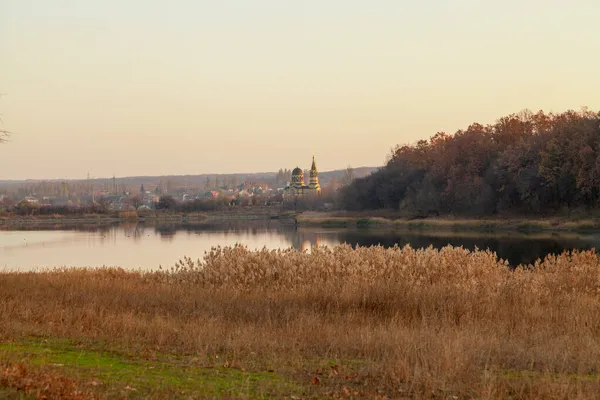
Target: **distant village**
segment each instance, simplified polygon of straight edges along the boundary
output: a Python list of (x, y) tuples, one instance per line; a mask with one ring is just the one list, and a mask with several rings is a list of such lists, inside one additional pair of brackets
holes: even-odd
[[(179, 202), (199, 200), (227, 199), (234, 203), (244, 200), (249, 200), (254, 197), (263, 197), (270, 198), (274, 194), (279, 192), (283, 189), (272, 189), (266, 184), (247, 183), (245, 182), (233, 188), (215, 186), (215, 187), (205, 191), (181, 190), (181, 188), (173, 188), (170, 192), (162, 189), (158, 186), (151, 190), (146, 190), (145, 186), (141, 185), (138, 191), (127, 188), (118, 191), (92, 188), (88, 190), (52, 194), (32, 192), (26, 196), (15, 200), (17, 204), (22, 202), (39, 205), (40, 207), (63, 206), (77, 206), (89, 204), (105, 204), (109, 210), (124, 210), (135, 209), (139, 210), (150, 209), (156, 209), (161, 196), (169, 196)], [(0, 198), (0, 204), (7, 201), (10, 195), (4, 193)]]
[(168, 196), (179, 202), (184, 202), (198, 200), (215, 200), (219, 199), (234, 204), (253, 204), (259, 201), (264, 202), (275, 197), (283, 191), (284, 187), (271, 188), (267, 183), (245, 182), (236, 185), (221, 183), (216, 178), (214, 184), (199, 188), (193, 188), (177, 187), (170, 183), (166, 185), (159, 184), (153, 187), (148, 187), (142, 183), (137, 190), (121, 185), (117, 185), (113, 188), (98, 188), (91, 184), (79, 183), (61, 183), (53, 184), (43, 183), (25, 186), (16, 190), (14, 194), (0, 194), (0, 204), (20, 204), (25, 203), (42, 207), (73, 206), (81, 206), (91, 204), (98, 204), (105, 207), (109, 210), (142, 210), (156, 209), (162, 196)]
[[(0, 211), (17, 206), (34, 208), (85, 207), (93, 205), (107, 211), (150, 210), (161, 208), (161, 198), (180, 203), (187, 203), (203, 201), (231, 205), (272, 205), (281, 204), (292, 183), (292, 179), (297, 180), (298, 176), (292, 176), (292, 170), (283, 169), (276, 173), (266, 174), (226, 175), (207, 175), (164, 177), (139, 177), (61, 181), (8, 181), (0, 182)], [(374, 168), (362, 168), (357, 171), (349, 169), (321, 173), (321, 192), (326, 196), (333, 193), (348, 181), (371, 172)], [(311, 172), (307, 169), (306, 176)]]

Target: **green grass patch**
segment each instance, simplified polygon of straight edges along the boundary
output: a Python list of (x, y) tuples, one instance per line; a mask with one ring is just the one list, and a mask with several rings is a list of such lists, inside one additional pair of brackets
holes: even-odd
[(539, 222), (532, 221), (528, 221), (526, 222), (522, 222), (517, 225), (517, 230), (521, 232), (539, 232), (543, 230), (544, 230), (544, 225)]
[(570, 373), (558, 373), (524, 370), (514, 370), (505, 370), (500, 373), (501, 377), (506, 379), (529, 380), (573, 380), (596, 381), (600, 379), (600, 375), (595, 373), (582, 374)]
[(356, 222), (350, 218), (332, 217), (330, 218), (321, 218), (317, 219), (309, 218), (298, 218), (297, 221), (298, 224), (304, 226), (318, 226), (334, 228), (334, 227), (341, 228), (347, 227)]
[(360, 218), (356, 220), (356, 223), (357, 227), (365, 227), (382, 225), (386, 225), (391, 223), (392, 221), (391, 220), (387, 220), (383, 218), (377, 217), (369, 217), (365, 218)]
[(305, 390), (290, 378), (279, 373), (264, 371), (245, 371), (241, 369), (212, 365), (202, 365), (191, 358), (159, 356), (157, 360), (146, 360), (139, 357), (133, 358), (113, 352), (99, 350), (89, 346), (85, 346), (66, 340), (31, 340), (29, 341), (0, 343), (0, 356), (5, 359), (41, 366), (55, 368), (62, 374), (82, 382), (94, 382), (102, 387), (102, 394), (111, 397), (143, 398), (150, 397), (185, 398), (191, 397), (198, 398), (247, 398), (252, 399), (269, 398), (295, 395), (305, 397)]
[(374, 211), (372, 215), (364, 214), (350, 215), (346, 213), (333, 213), (305, 212), (296, 217), (299, 225), (343, 228), (350, 227), (390, 227), (396, 229), (448, 231), (460, 232), (465, 231), (496, 232), (494, 231), (511, 231), (525, 233), (533, 233), (545, 231), (592, 231), (600, 228), (600, 222), (597, 218), (577, 219), (563, 217), (528, 219), (523, 219), (517, 216), (510, 218), (495, 217), (489, 218), (450, 218), (438, 217), (416, 218), (400, 217), (396, 215), (385, 215)]

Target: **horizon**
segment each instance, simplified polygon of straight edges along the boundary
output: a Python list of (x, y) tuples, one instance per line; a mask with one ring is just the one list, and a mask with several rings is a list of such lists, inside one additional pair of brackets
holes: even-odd
[[(222, 173), (217, 173), (211, 172), (207, 173), (187, 174), (152, 175), (136, 175), (114, 176), (110, 176), (94, 177), (94, 176), (79, 178), (63, 178), (59, 177), (51, 178), (36, 178), (14, 179), (0, 179), (0, 184), (5, 183), (38, 182), (81, 181), (110, 180), (114, 179), (118, 180), (129, 179), (160, 178), (178, 178), (185, 177), (208, 176), (232, 176), (239, 175), (243, 176), (254, 175), (262, 175), (277, 174), (279, 171), (259, 171), (257, 172), (244, 172)], [(354, 170), (369, 169), (376, 169), (382, 166), (359, 166), (355, 167), (351, 166), (347, 166), (342, 168), (323, 170), (319, 169), (319, 174), (325, 174), (335, 172), (343, 171), (350, 167)], [(303, 168), (304, 172), (309, 169)], [(286, 169), (290, 170), (293, 168), (288, 168)]]
[(500, 117), (524, 110), (558, 112), (585, 107), (600, 110), (600, 81), (592, 79), (600, 68), (600, 57), (594, 50), (600, 27), (595, 20), (600, 4), (592, 0), (556, 2), (510, 0), (500, 4), (482, 4), (474, 0), (458, 0), (450, 5), (439, 0), (422, 3), (382, 0), (368, 4), (357, 0), (322, 2), (282, 3), (275, 0), (233, 1), (218, 3), (181, 0), (170, 3), (108, 0), (104, 2), (57, 2), (7, 0), (0, 5), (0, 94), (1, 128), (11, 132), (10, 142), (0, 145), (0, 180), (81, 180), (87, 176), (155, 176), (240, 174), (243, 170), (270, 171), (308, 165), (314, 153), (320, 170), (338, 170), (350, 165), (381, 167), (394, 146), (413, 143), (442, 131), (451, 134), (475, 122), (490, 124)]

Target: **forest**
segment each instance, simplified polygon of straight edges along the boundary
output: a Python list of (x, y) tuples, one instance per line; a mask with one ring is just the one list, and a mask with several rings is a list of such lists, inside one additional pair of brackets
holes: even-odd
[(585, 108), (578, 112), (570, 110), (562, 113), (531, 112), (527, 110), (498, 119), (494, 124), (486, 125), (475, 123), (453, 134), (439, 132), (427, 140), (421, 140), (414, 144), (398, 146), (393, 150), (384, 166), (366, 177), (360, 178), (340, 191), (340, 207), (349, 210), (393, 209), (416, 217), (436, 215), (456, 215), (535, 214), (540, 215), (572, 212), (574, 210), (592, 211), (600, 206), (600, 114)]

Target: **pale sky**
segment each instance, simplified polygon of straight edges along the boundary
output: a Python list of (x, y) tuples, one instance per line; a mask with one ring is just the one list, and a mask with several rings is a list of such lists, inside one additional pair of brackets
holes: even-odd
[(88, 172), (94, 177), (275, 171), (280, 168), (309, 167), (313, 152), (320, 170), (382, 165), (393, 146), (430, 137), (438, 131), (453, 132), (473, 122), (492, 123), (499, 117), (525, 108), (557, 112), (584, 107), (600, 110), (600, 1), (596, 0), (360, 0), (52, 0), (0, 0), (0, 82), (2, 127), (13, 132), (11, 142), (0, 146), (0, 180), (30, 178), (84, 178)]

